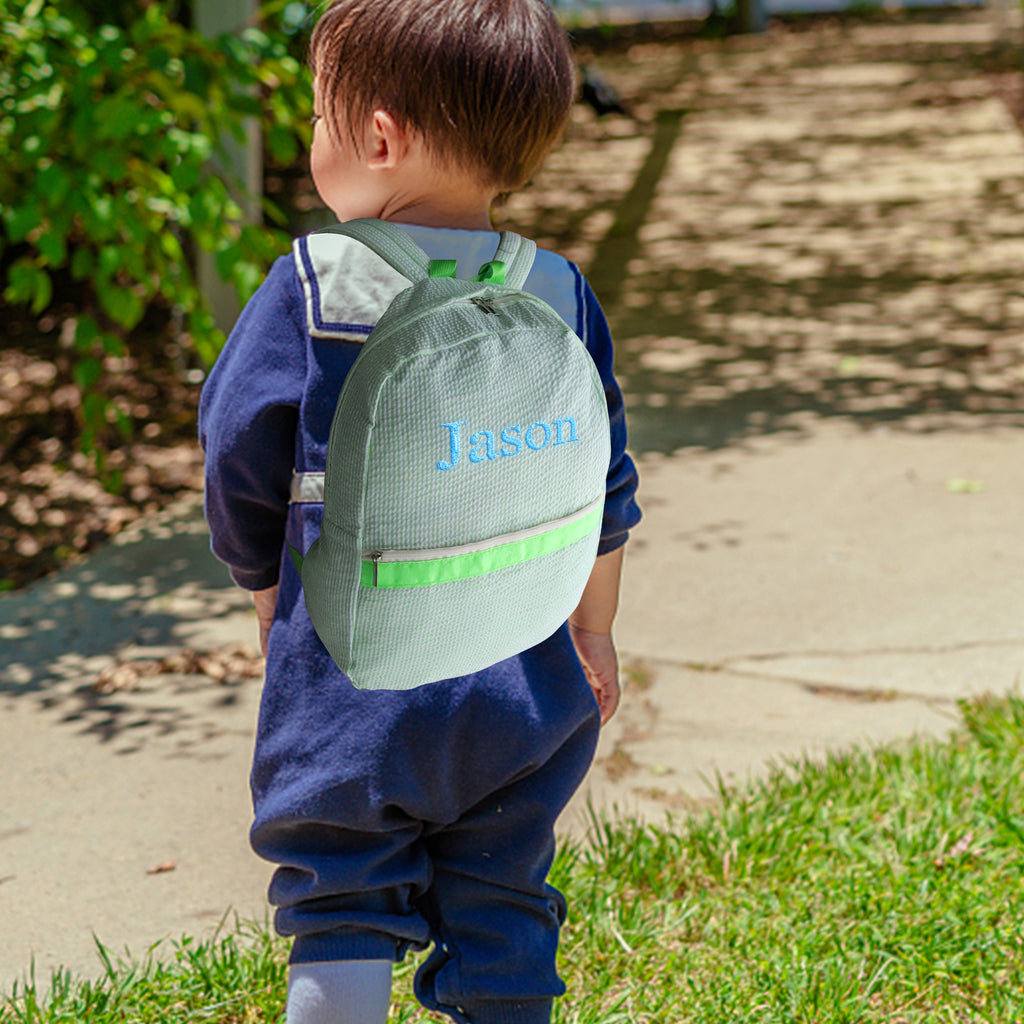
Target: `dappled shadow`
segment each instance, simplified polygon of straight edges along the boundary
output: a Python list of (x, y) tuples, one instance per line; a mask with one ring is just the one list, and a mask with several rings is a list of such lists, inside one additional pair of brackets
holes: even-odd
[(578, 109), (568, 141), (536, 187), (540, 199), (509, 210), (520, 223), (581, 263), (605, 308), (617, 343), (617, 370), (629, 403), (631, 448), (638, 453), (724, 445), (759, 432), (801, 431), (824, 416), (918, 430), (1024, 422), (1024, 144), (986, 69), (1003, 60), (984, 12), (901, 25), (819, 26), (807, 32), (711, 43), (695, 40), (601, 56), (600, 65), (641, 118), (599, 120)]
[(240, 679), (218, 684), (206, 679), (165, 676), (153, 680), (151, 685), (122, 693), (106, 694), (97, 691), (91, 682), (81, 683), (67, 690), (51, 690), (38, 695), (37, 705), (40, 711), (52, 713), (54, 723), (71, 728), (77, 734), (114, 747), (119, 755), (130, 755), (154, 740), (172, 741), (172, 757), (192, 757), (202, 759), (219, 759), (226, 756), (222, 748), (212, 752), (209, 745), (225, 735), (224, 712), (238, 708), (245, 700), (244, 681)]
[(45, 689), (59, 682), (77, 679), (97, 656), (107, 656), (128, 644), (147, 647), (178, 646), (189, 633), (189, 623), (198, 623), (246, 607), (245, 593), (225, 588), (228, 572), (210, 553), (208, 535), (197, 498), (181, 502), (160, 515), (129, 528), (82, 563), (0, 599), (0, 627), (4, 656), (0, 669), (0, 695), (12, 695)]
[[(566, 143), (551, 156), (531, 190), (512, 198), (495, 220), (568, 255), (587, 273), (609, 316), (617, 346), (617, 369), (629, 407), (631, 448), (638, 454), (727, 446), (754, 434), (809, 430), (817, 420), (835, 417), (914, 430), (1024, 422), (1024, 142), (982, 67), (992, 50), (983, 13), (896, 28), (880, 25), (713, 42), (641, 44), (629, 55), (604, 54), (599, 63), (638, 116), (601, 119), (577, 105)], [(0, 600), (0, 699), (27, 699), (104, 742), (174, 734), (202, 738), (219, 701), (233, 703), (240, 692), (203, 678), (169, 673), (128, 692), (99, 693), (92, 684), (115, 656), (155, 656), (186, 643), (208, 623), (245, 615), (246, 636), (256, 635), (250, 601), (211, 554), (196, 494), (192, 502), (126, 532), (82, 563)]]
[[(624, 314), (618, 319), (618, 367), (630, 405), (631, 441), (634, 451), (670, 451), (689, 445), (719, 447), (748, 434), (804, 429), (813, 418), (842, 416), (867, 426), (883, 423), (924, 431), (950, 425), (982, 427), (996, 423), (1024, 424), (1019, 336), (957, 311), (956, 300), (970, 294), (961, 284), (891, 272), (869, 281), (838, 274), (804, 282), (803, 295), (815, 314), (798, 316), (772, 299), (792, 299), (792, 293), (757, 275), (734, 272), (724, 281), (714, 272), (656, 274), (631, 280), (632, 287), (650, 287), (650, 295), (667, 294), (673, 276), (685, 279), (676, 294), (691, 294), (695, 309), (677, 315), (650, 301), (643, 316)], [(978, 276), (972, 283), (974, 296), (985, 287)], [(881, 323), (872, 318), (879, 309), (885, 312)]]
[[(119, 752), (130, 753), (150, 738), (175, 734), (179, 750), (199, 752), (205, 741), (219, 733), (217, 710), (236, 705), (242, 688), (260, 674), (250, 669), (219, 674), (216, 665), (174, 664), (185, 643), (216, 621), (225, 636), (238, 632), (231, 619), (251, 615), (251, 598), (230, 583), (226, 568), (212, 556), (199, 495), (179, 502), (155, 517), (133, 525), (81, 563), (0, 599), (0, 640), (4, 656), (0, 669), (0, 700), (31, 701), (54, 720), (106, 743), (119, 741)], [(137, 658), (165, 658), (165, 664), (149, 662), (157, 671), (143, 678), (137, 673), (105, 680), (100, 675), (120, 658), (131, 664)]]

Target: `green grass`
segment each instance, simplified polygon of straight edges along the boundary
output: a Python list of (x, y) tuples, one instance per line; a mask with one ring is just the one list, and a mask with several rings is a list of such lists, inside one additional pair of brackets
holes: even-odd
[[(1024, 699), (962, 702), (963, 725), (946, 741), (919, 741), (832, 756), (823, 762), (789, 762), (746, 790), (721, 789), (721, 807), (654, 828), (626, 819), (595, 819), (590, 843), (561, 847), (551, 879), (568, 897), (571, 917), (563, 932), (559, 963), (570, 993), (555, 1005), (559, 1024), (801, 1022), (806, 1024), (1024, 1022)], [(122, 963), (102, 949), (107, 975), (97, 983), (58, 974), (45, 988), (22, 987), (0, 1011), (1, 1024), (68, 1021), (239, 1024), (283, 1021), (286, 945), (261, 927), (242, 926), (207, 943), (183, 939), (169, 956)], [(419, 1010), (410, 992), (416, 957), (397, 968), (392, 1020), (401, 1024), (442, 1019)]]

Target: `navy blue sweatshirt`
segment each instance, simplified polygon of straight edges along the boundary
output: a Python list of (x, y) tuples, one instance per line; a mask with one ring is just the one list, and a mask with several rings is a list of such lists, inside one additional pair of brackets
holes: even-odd
[[(358, 691), (343, 676), (319, 640), (306, 612), (299, 575), (287, 554), (285, 541), (305, 552), (319, 534), (323, 504), (290, 500), (293, 472), (323, 472), (331, 422), (341, 386), (369, 332), (394, 295), (410, 284), (368, 249), (353, 239), (343, 260), (326, 261), (320, 238), (315, 235), (297, 240), (293, 254), (279, 259), (244, 311), (201, 392), (199, 438), (206, 455), (205, 508), (213, 550), (239, 586), (252, 590), (281, 585), (271, 631), (251, 782), (256, 813), (252, 844), (263, 856), (285, 863), (296, 859), (287, 848), (287, 834), (303, 821), (330, 819), (341, 808), (398, 806), (439, 823), (453, 819), (468, 805), (498, 789), (527, 764), (543, 765), (597, 709), (565, 626), (539, 646), (474, 675), (403, 691)], [(592, 290), (575, 265), (540, 248), (524, 289), (547, 301), (586, 344), (603, 380), (611, 424), (611, 454), (599, 554), (621, 547), (641, 514), (635, 500), (637, 473), (627, 452), (623, 398), (613, 374), (613, 349), (606, 320)], [(432, 259), (456, 258), (459, 277), (470, 278), (495, 254), (499, 233), (401, 225)], [(492, 736), (492, 750), (462, 758), (469, 736)]]

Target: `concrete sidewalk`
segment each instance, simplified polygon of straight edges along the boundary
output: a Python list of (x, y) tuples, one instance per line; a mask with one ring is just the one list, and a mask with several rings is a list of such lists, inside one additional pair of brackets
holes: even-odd
[[(622, 708), (604, 732), (595, 767), (559, 827), (582, 835), (586, 798), (661, 821), (711, 797), (714, 772), (739, 783), (782, 758), (921, 733), (942, 735), (955, 723), (957, 697), (1014, 688), (1024, 667), (1021, 425), (1019, 397), (1024, 295), (1018, 289), (1024, 148), (1016, 126), (980, 80), (928, 81), (958, 102), (922, 107), (921, 69), (862, 40), (840, 62), (809, 38), (771, 49), (750, 40), (710, 57), (669, 94), (670, 59), (652, 54), (641, 70), (665, 103), (695, 107), (666, 147), (639, 236), (625, 254), (589, 223), (574, 258), (626, 259), (629, 273), (614, 320), (646, 515), (628, 550), (616, 637), (627, 681)], [(40, 981), (58, 964), (87, 975), (100, 974), (92, 934), (119, 954), (184, 934), (209, 935), (228, 909), (262, 920), (269, 869), (248, 850), (248, 774), (259, 680), (220, 684), (207, 676), (169, 672), (140, 679), (137, 688), (103, 695), (92, 685), (115, 656), (157, 657), (185, 646), (204, 651), (257, 640), (251, 605), (210, 555), (198, 496), (136, 526), (78, 566), (0, 600), (0, 921), (0, 991), (8, 991), (34, 958)], [(610, 128), (600, 186), (620, 190), (617, 204), (646, 174), (666, 137), (616, 139)], [(913, 30), (963, 39), (981, 23), (966, 16), (962, 25), (908, 26), (902, 44), (914, 47)], [(962, 349), (952, 362), (931, 359), (951, 346)], [(731, 308), (719, 298), (739, 281)]]
[[(867, 432), (832, 424), (799, 439), (768, 437), (722, 452), (648, 461), (643, 468), (644, 523), (629, 546), (617, 636), (628, 679), (625, 703), (606, 731), (589, 787), (601, 805), (616, 802), (654, 821), (708, 793), (715, 771), (736, 784), (785, 759), (920, 733), (944, 735), (958, 719), (957, 698), (1014, 689), (1024, 671), (1024, 552), (1020, 540), (1024, 479), (1017, 469), (1024, 434), (1014, 429), (910, 436), (883, 428)], [(972, 493), (958, 490), (967, 478), (983, 489)]]
[[(921, 733), (943, 734), (956, 722), (956, 697), (1013, 688), (1024, 668), (1024, 551), (1019, 541), (1024, 479), (1018, 470), (1022, 435), (1012, 429), (915, 436), (832, 425), (799, 440), (768, 437), (728, 451), (642, 461), (645, 522), (630, 542), (616, 634), (627, 682), (621, 709), (602, 735), (596, 765), (560, 824), (564, 833), (585, 833), (585, 802), (628, 810), (660, 823), (712, 796), (715, 772), (740, 783), (784, 758)], [(262, 920), (269, 869), (248, 850), (248, 773), (259, 681), (222, 685), (209, 678), (170, 673), (142, 679), (139, 689), (102, 696), (91, 687), (113, 651), (158, 656), (182, 644), (202, 650), (255, 641), (255, 619), (206, 548), (199, 502), (181, 506), (124, 535), (82, 565), (0, 603), (0, 636), (7, 654), (0, 708), (0, 918), (0, 980), (6, 990), (34, 958), (40, 979), (58, 964), (90, 976), (100, 972), (91, 933), (119, 953), (183, 934), (210, 934), (226, 911)], [(980, 493), (954, 493), (947, 485), (958, 478), (983, 482)]]

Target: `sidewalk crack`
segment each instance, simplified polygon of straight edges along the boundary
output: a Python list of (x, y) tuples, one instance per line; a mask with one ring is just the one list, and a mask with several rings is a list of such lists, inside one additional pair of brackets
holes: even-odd
[(897, 655), (943, 655), (971, 650), (1007, 648), (1024, 648), (1024, 639), (995, 639), (935, 645), (878, 647), (860, 650), (816, 650), (769, 652), (733, 656), (715, 661), (703, 661), (668, 657), (644, 656), (641, 660), (649, 664), (663, 665), (703, 674), (725, 672), (738, 677), (785, 683), (796, 686), (817, 696), (864, 701), (912, 700), (934, 707), (950, 707), (956, 705), (956, 698), (909, 692), (895, 688), (844, 686), (833, 682), (795, 674), (784, 675), (757, 671), (753, 665), (799, 658), (830, 658), (848, 661), (859, 658)]

